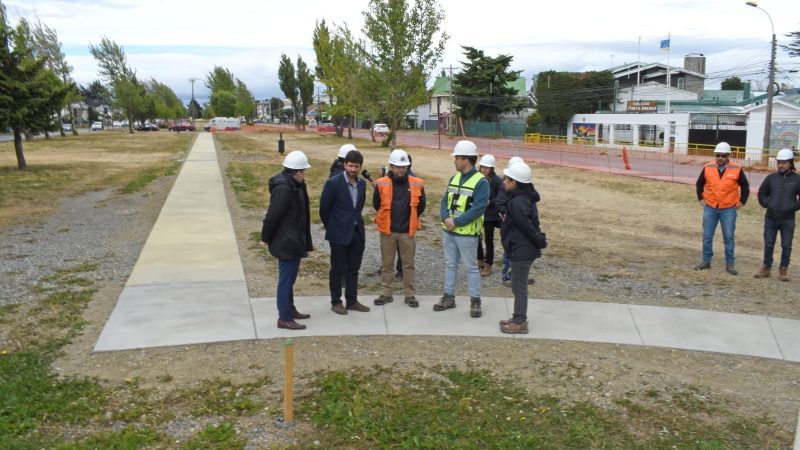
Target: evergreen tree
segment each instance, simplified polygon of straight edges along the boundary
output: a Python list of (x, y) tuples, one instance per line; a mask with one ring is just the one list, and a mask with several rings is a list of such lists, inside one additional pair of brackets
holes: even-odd
[(517, 80), (521, 71), (513, 71), (509, 69), (513, 57), (509, 55), (501, 55), (494, 57), (485, 56), (483, 51), (464, 46), (464, 53), (469, 61), (463, 63), (462, 71), (454, 76), (453, 91), (456, 97), (456, 104), (460, 107), (459, 114), (465, 119), (470, 120), (499, 122), (499, 115), (505, 112), (520, 112), (526, 105), (526, 99), (519, 96), (518, 91), (508, 85)]
[(297, 80), (294, 67), (290, 59), (284, 54), (282, 54), (278, 72), (279, 82), (280, 88), (286, 97), (292, 103), (292, 117), (297, 128), (297, 119), (298, 89)]
[(613, 91), (614, 82), (612, 74), (608, 71), (576, 73), (548, 71), (538, 74), (535, 84), (535, 95), (537, 102), (537, 109), (543, 122), (552, 125), (558, 125), (561, 133), (566, 133), (566, 123), (574, 114), (585, 113), (593, 113), (599, 109), (598, 104), (608, 104), (614, 100)]
[(737, 76), (727, 78), (721, 82), (721, 90), (744, 90), (744, 84), (742, 80)]

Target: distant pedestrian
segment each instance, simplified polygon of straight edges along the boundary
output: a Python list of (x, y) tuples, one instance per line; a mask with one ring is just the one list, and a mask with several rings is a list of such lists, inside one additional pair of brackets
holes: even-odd
[[(358, 276), (365, 247), (365, 231), (362, 210), (365, 202), (366, 182), (358, 177), (363, 161), (363, 155), (357, 150), (351, 150), (345, 155), (344, 172), (327, 180), (321, 193), (319, 210), (321, 219), (325, 227), (325, 239), (329, 241), (331, 249), (329, 279), (329, 287), (333, 312), (342, 315), (347, 314), (348, 310), (368, 312), (370, 308), (358, 302)], [(344, 278), (345, 305), (342, 304), (342, 282)]]
[(694, 270), (705, 270), (711, 268), (713, 238), (716, 230), (717, 224), (721, 223), (725, 250), (726, 270), (730, 275), (737, 275), (734, 252), (735, 248), (734, 234), (738, 209), (745, 205), (749, 195), (749, 183), (742, 168), (734, 163), (730, 162), (731, 146), (725, 142), (721, 142), (715, 146), (715, 162), (706, 164), (700, 174), (696, 183), (697, 198), (703, 207), (703, 236), (702, 261), (696, 266)]
[(503, 186), (508, 196), (504, 218), (501, 228), (501, 240), (511, 263), (512, 290), (514, 297), (514, 310), (511, 319), (500, 321), (500, 329), (503, 333), (514, 334), (528, 334), (527, 308), (528, 304), (528, 274), (535, 259), (541, 257), (541, 250), (537, 245), (537, 232), (539, 228), (539, 221), (537, 203), (539, 198), (533, 187), (530, 168), (524, 163), (516, 162), (504, 170)]
[(483, 226), (483, 217), (488, 201), (490, 188), (487, 180), (475, 168), (478, 156), (477, 147), (472, 141), (462, 140), (457, 143), (452, 154), (457, 172), (450, 180), (441, 201), (440, 213), (443, 229), (442, 233), (445, 261), (444, 295), (434, 307), (434, 311), (442, 311), (455, 307), (455, 293), (459, 264), (464, 266), (470, 300), (470, 316), (476, 318), (482, 316), (480, 292), (480, 275), (477, 264), (477, 246)]
[(277, 327), (292, 330), (306, 329), (306, 325), (298, 323), (295, 319), (307, 319), (311, 315), (298, 312), (294, 304), (293, 288), (298, 274), (301, 258), (307, 257), (309, 251), (313, 250), (310, 228), (310, 206), (305, 181), (305, 170), (310, 168), (306, 155), (299, 151), (293, 151), (286, 156), (283, 163), (284, 170), (269, 179), (270, 202), (262, 223), (261, 244), (267, 246), (271, 255), (278, 259), (278, 271), (277, 302), (278, 316)]
[(415, 296), (415, 257), (416, 243), (415, 236), (420, 224), (419, 217), (423, 214), (426, 204), (423, 180), (408, 174), (411, 159), (403, 149), (394, 149), (389, 156), (389, 169), (386, 175), (376, 180), (373, 198), (373, 206), (377, 212), (374, 221), (380, 234), (380, 244), (382, 264), (381, 278), (382, 294), (374, 300), (375, 305), (383, 305), (393, 301), (393, 289), (395, 257), (398, 253), (403, 264), (402, 277), (405, 303), (412, 307), (420, 306)]
[(490, 186), (490, 194), (486, 210), (484, 214), (483, 235), (483, 242), (485, 242), (486, 249), (485, 254), (483, 245), (480, 238), (478, 242), (477, 261), (481, 276), (484, 277), (491, 275), (494, 258), (494, 230), (500, 226), (500, 217), (496, 205), (496, 200), (500, 191), (503, 190), (502, 180), (495, 172), (495, 160), (494, 156), (488, 154), (481, 157), (479, 164), (479, 169), (481, 173), (487, 180)]
[(759, 204), (766, 209), (764, 220), (764, 249), (763, 266), (755, 275), (756, 279), (769, 277), (773, 261), (773, 254), (778, 232), (780, 232), (782, 247), (778, 278), (782, 281), (790, 281), (787, 272), (792, 250), (792, 244), (795, 227), (795, 214), (800, 208), (800, 176), (796, 172), (794, 161), (795, 157), (791, 149), (781, 149), (776, 156), (777, 171), (767, 176), (761, 184), (758, 193)]

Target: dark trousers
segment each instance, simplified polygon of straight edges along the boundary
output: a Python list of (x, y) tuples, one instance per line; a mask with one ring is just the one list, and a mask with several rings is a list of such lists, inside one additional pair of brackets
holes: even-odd
[(337, 304), (342, 303), (342, 281), (344, 280), (345, 301), (347, 306), (357, 303), (358, 275), (360, 268), (365, 247), (365, 243), (363, 238), (356, 230), (349, 245), (343, 245), (330, 243), (331, 251), (329, 278), (329, 287), (331, 295), (331, 304)]
[(484, 249), (480, 239), (478, 242), (477, 259), (482, 260), (487, 264), (492, 265), (494, 257), (494, 231), (499, 226), (499, 222), (495, 221), (484, 221), (483, 229), (484, 227), (483, 235), (486, 247), (486, 253), (484, 256)]
[(279, 273), (277, 291), (277, 305), (279, 316), (279, 320), (286, 322), (293, 320), (294, 303), (293, 298), (293, 287), (296, 281), (299, 272), (300, 258), (294, 259), (279, 259)]
[(525, 260), (523, 261), (511, 261), (511, 270), (512, 292), (514, 296), (514, 310), (512, 320), (515, 323), (522, 323), (527, 321), (528, 293), (528, 277), (533, 260)]
[(763, 262), (764, 266), (771, 268), (773, 263), (773, 254), (778, 232), (780, 232), (781, 240), (781, 256), (780, 267), (788, 267), (792, 250), (792, 244), (795, 225), (795, 219), (792, 218), (783, 220), (775, 219), (769, 216), (765, 216), (764, 229), (764, 255)]

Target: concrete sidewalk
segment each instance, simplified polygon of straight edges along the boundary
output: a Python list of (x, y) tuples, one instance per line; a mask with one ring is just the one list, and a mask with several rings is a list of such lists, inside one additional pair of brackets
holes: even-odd
[[(800, 321), (769, 317), (651, 306), (531, 299), (529, 306), (530, 333), (526, 335), (504, 335), (499, 330), (498, 320), (509, 318), (513, 307), (513, 298), (485, 298), (483, 302), (484, 316), (478, 319), (469, 318), (469, 299), (457, 298), (457, 308), (441, 312), (431, 311), (438, 296), (418, 296), (420, 308), (410, 308), (403, 303), (401, 297), (386, 306), (373, 308), (371, 312), (339, 316), (333, 313), (327, 296), (295, 298), (298, 309), (312, 315), (306, 330), (290, 331), (276, 328), (277, 312), (274, 298), (249, 298), (211, 134), (200, 132), (112, 313), (95, 346), (95, 351), (106, 351), (227, 341), (307, 336), (370, 335), (449, 335), (498, 337), (518, 339), (553, 339), (664, 347), (754, 356), (800, 362)], [(363, 294), (360, 301), (370, 306), (375, 295)]]

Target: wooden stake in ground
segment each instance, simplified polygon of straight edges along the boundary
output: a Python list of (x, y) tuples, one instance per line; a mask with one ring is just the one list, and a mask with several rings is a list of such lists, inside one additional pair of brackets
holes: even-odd
[(293, 422), (293, 339), (285, 339), (285, 355), (284, 378), (284, 422), (289, 423)]

